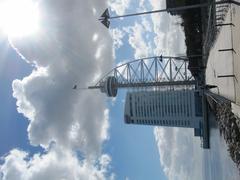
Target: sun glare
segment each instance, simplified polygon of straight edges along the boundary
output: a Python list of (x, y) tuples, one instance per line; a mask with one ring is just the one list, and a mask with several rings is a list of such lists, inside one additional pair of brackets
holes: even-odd
[(37, 6), (38, 5), (31, 0), (8, 0), (0, 4), (0, 28), (7, 36), (11, 38), (22, 37), (32, 35), (37, 32), (39, 24), (39, 14)]

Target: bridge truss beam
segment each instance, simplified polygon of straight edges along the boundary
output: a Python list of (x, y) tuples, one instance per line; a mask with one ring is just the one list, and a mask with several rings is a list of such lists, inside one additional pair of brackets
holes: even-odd
[(108, 77), (112, 77), (116, 78), (117, 83), (115, 84), (116, 88), (130, 88), (147, 87), (158, 86), (181, 85), (194, 85), (196, 82), (188, 69), (188, 58), (184, 57), (156, 56), (152, 57), (143, 58), (131, 61), (120, 65), (114, 68), (110, 71), (104, 76), (93, 86), (87, 87), (90, 89), (95, 89), (102, 88), (104, 82), (106, 82)]

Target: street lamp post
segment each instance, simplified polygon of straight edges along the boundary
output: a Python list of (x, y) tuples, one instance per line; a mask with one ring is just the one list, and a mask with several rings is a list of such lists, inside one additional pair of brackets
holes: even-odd
[(178, 7), (170, 8), (163, 9), (150, 11), (137, 13), (123, 15), (117, 16), (110, 16), (108, 8), (106, 9), (99, 19), (99, 20), (105, 27), (109, 28), (110, 24), (110, 20), (113, 19), (128, 17), (132, 16), (136, 16), (150, 14), (164, 12), (170, 12), (186, 10), (190, 9), (194, 9), (198, 8), (207, 7), (211, 5), (212, 4), (225, 4), (230, 3), (235, 4), (239, 6), (240, 6), (240, 2), (239, 2), (232, 0), (221, 0), (223, 1), (219, 1), (210, 3), (204, 3), (191, 5), (183, 6)]

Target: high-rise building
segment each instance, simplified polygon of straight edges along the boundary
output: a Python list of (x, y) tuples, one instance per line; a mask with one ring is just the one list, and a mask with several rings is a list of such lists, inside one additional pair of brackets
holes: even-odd
[(134, 124), (151, 125), (160, 126), (179, 127), (194, 128), (196, 135), (201, 126), (202, 118), (202, 108), (201, 97), (198, 91), (189, 89), (187, 90), (178, 90), (164, 91), (160, 91), (128, 92), (126, 97), (125, 106), (125, 111), (124, 115), (125, 123), (130, 124)]

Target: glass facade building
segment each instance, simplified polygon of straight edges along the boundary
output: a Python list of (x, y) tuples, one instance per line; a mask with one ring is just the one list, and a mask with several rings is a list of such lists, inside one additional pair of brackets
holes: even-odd
[(155, 125), (156, 126), (181, 127), (192, 128), (199, 129), (203, 118), (202, 113), (201, 97), (198, 91), (187, 89), (189, 90), (180, 90), (160, 91), (128, 92), (126, 97), (125, 104), (125, 108), (124, 117), (125, 123), (130, 124)]

